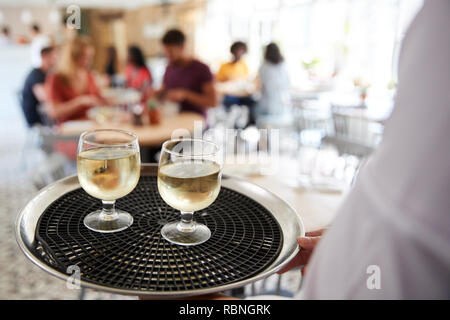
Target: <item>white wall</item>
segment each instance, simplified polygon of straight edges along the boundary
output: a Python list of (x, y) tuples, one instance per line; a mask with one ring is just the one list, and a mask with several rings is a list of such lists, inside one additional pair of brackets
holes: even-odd
[[(14, 45), (6, 47), (1, 47), (0, 50), (0, 130), (1, 134), (0, 139), (4, 139), (5, 135), (10, 137), (9, 132), (17, 132), (21, 134), (25, 133), (25, 124), (18, 101), (17, 94), (22, 88), (26, 76), (31, 69), (30, 54), (30, 49), (28, 45)], [(18, 130), (19, 127), (23, 130)]]

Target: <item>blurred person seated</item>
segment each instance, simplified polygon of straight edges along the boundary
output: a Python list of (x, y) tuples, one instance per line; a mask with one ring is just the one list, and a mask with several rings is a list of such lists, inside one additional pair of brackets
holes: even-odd
[(106, 53), (106, 62), (105, 66), (104, 71), (108, 79), (109, 86), (114, 87), (115, 87), (115, 78), (118, 73), (118, 64), (117, 51), (115, 47), (111, 46), (107, 48)]
[(56, 58), (55, 49), (52, 47), (45, 47), (41, 49), (41, 66), (38, 68), (33, 68), (26, 78), (22, 93), (22, 109), (24, 113), (26, 121), (29, 127), (31, 127), (36, 124), (46, 125), (47, 124), (40, 111), (39, 112), (39, 107), (46, 102), (45, 82), (47, 73), (55, 66)]
[(289, 109), (290, 105), (290, 94), (289, 96), (290, 82), (288, 72), (282, 55), (278, 46), (274, 43), (271, 43), (266, 46), (265, 50), (264, 61), (259, 69), (257, 82), (261, 92), (260, 100), (259, 100), (255, 111), (257, 119), (257, 123), (265, 123), (269, 122), (273, 124), (278, 124), (282, 125), (290, 122), (292, 119)]
[(149, 70), (146, 65), (144, 56), (141, 49), (137, 46), (131, 46), (128, 48), (127, 63), (125, 71), (126, 85), (128, 88), (132, 88), (142, 92), (144, 101), (151, 93), (152, 78), (151, 72)]
[(46, 82), (47, 101), (46, 108), (48, 115), (58, 123), (70, 120), (83, 119), (87, 118), (87, 112), (90, 107), (97, 105), (104, 105), (109, 103), (106, 99), (102, 97), (95, 81), (94, 74), (90, 71), (90, 67), (94, 54), (94, 49), (89, 38), (79, 36), (67, 41), (63, 46), (61, 56), (56, 69), (55, 73), (48, 76)]
[(35, 68), (39, 68), (41, 64), (41, 49), (44, 47), (48, 47), (52, 45), (52, 41), (50, 37), (42, 33), (40, 29), (40, 26), (36, 24), (32, 24), (30, 29), (31, 35), (31, 62), (33, 67)]
[(216, 75), (216, 80), (222, 83), (226, 83), (235, 89), (230, 92), (224, 91), (225, 94), (222, 103), (228, 111), (232, 105), (247, 106), (250, 108), (251, 119), (249, 123), (253, 124), (253, 107), (255, 102), (250, 94), (245, 89), (243, 94), (236, 94), (240, 87), (242, 87), (242, 82), (248, 81), (249, 71), (247, 65), (243, 59), (243, 57), (247, 52), (247, 46), (244, 42), (238, 41), (233, 43), (230, 49), (232, 56), (232, 60), (221, 65), (217, 74)]
[(206, 108), (215, 107), (217, 103), (216, 97), (216, 93), (213, 82), (213, 75), (207, 65), (187, 55), (185, 51), (185, 36), (180, 30), (172, 29), (167, 32), (162, 39), (163, 47), (169, 63), (164, 74), (162, 87), (155, 92), (155, 96), (160, 99), (179, 103), (181, 111), (190, 111), (205, 115)]
[(10, 36), (10, 31), (8, 27), (7, 26), (3, 26), (0, 35), (0, 46), (7, 46), (13, 44), (13, 42)]
[(247, 53), (247, 46), (244, 42), (238, 41), (234, 42), (230, 48), (230, 51), (232, 55), (232, 59), (230, 62), (224, 63), (220, 66), (218, 73), (216, 75), (216, 80), (222, 82), (229, 81), (233, 81), (247, 78), (249, 74), (249, 70), (246, 64), (242, 57)]

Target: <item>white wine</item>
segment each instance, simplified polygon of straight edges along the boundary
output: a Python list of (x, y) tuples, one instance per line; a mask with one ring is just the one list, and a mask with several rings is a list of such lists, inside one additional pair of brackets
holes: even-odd
[(160, 194), (164, 201), (174, 208), (186, 212), (194, 212), (205, 208), (215, 201), (220, 191), (220, 167), (216, 162), (202, 160), (202, 162), (186, 162), (172, 163), (160, 166), (158, 173), (158, 189)]
[(77, 163), (78, 178), (81, 185), (87, 193), (96, 198), (104, 200), (115, 200), (124, 196), (131, 192), (137, 185), (140, 175), (140, 154), (135, 150), (116, 147), (110, 147), (106, 148), (96, 148), (83, 151), (78, 154)]

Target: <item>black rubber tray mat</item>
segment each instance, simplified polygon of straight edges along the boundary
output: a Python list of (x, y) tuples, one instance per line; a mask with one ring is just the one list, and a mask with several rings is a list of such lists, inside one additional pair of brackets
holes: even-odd
[(218, 198), (210, 207), (195, 213), (194, 219), (209, 226), (212, 234), (210, 239), (203, 244), (188, 247), (171, 244), (161, 236), (160, 231), (165, 222), (180, 220), (180, 215), (178, 211), (168, 206), (162, 199), (157, 191), (156, 176), (142, 176), (136, 188), (128, 195), (118, 200), (116, 206), (133, 214), (134, 224), (126, 230), (114, 233), (97, 233), (86, 228), (82, 221), (88, 213), (101, 208), (101, 201), (93, 198), (80, 188), (64, 195), (50, 205), (41, 216), (36, 229), (37, 253), (54, 268), (63, 273), (72, 265), (79, 266), (81, 273), (81, 280), (106, 287), (140, 291), (178, 291), (204, 289), (228, 284), (246, 279), (259, 273), (268, 267), (277, 257), (282, 247), (283, 236), (279, 224), (270, 212), (257, 202), (238, 192), (222, 187)]

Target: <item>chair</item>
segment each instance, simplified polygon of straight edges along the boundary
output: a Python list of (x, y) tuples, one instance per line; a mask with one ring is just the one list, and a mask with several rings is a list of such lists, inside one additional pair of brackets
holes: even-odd
[(322, 138), (326, 135), (332, 132), (332, 119), (329, 110), (324, 108), (320, 105), (318, 100), (303, 100), (297, 99), (293, 101), (294, 111), (294, 119), (295, 129), (297, 133), (300, 144), (307, 145), (319, 145)]
[(56, 123), (54, 120), (49, 117), (46, 111), (46, 107), (45, 104), (40, 104), (37, 109), (38, 113), (39, 114), (44, 126), (51, 127), (55, 125)]
[[(21, 157), (21, 165), (30, 171), (31, 179), (33, 184), (38, 190), (50, 183), (76, 172), (76, 163), (60, 152), (55, 147), (56, 143), (67, 142), (75, 143), (78, 139), (78, 136), (66, 136), (62, 137), (55, 133), (53, 128), (36, 124), (30, 129), (28, 134), (32, 137), (31, 143), (25, 143)], [(33, 160), (33, 166), (26, 165), (26, 160), (30, 156)]]
[(383, 129), (383, 125), (379, 122), (368, 118), (364, 115), (364, 111), (360, 108), (354, 108), (348, 107), (344, 108), (340, 107), (332, 107), (332, 115), (334, 130), (333, 134), (326, 135), (322, 140), (322, 143), (334, 145), (338, 150), (340, 154), (347, 154), (354, 155), (360, 158), (364, 158), (370, 155), (379, 143), (380, 142)]
[(322, 108), (318, 101), (314, 100), (299, 100), (297, 99), (293, 101), (294, 111), (295, 123), (299, 132), (306, 130), (318, 130), (324, 133), (328, 133), (332, 130), (331, 122), (331, 118), (329, 110)]
[(21, 153), (20, 159), (19, 166), (21, 170), (27, 169), (27, 165), (26, 158), (27, 150), (31, 150), (35, 148), (37, 144), (37, 133), (35, 127), (30, 125), (27, 120), (25, 113), (22, 106), (23, 104), (23, 99), (22, 90), (16, 90), (16, 95), (20, 111), (23, 115), (24, 122), (27, 129), (24, 142)]

